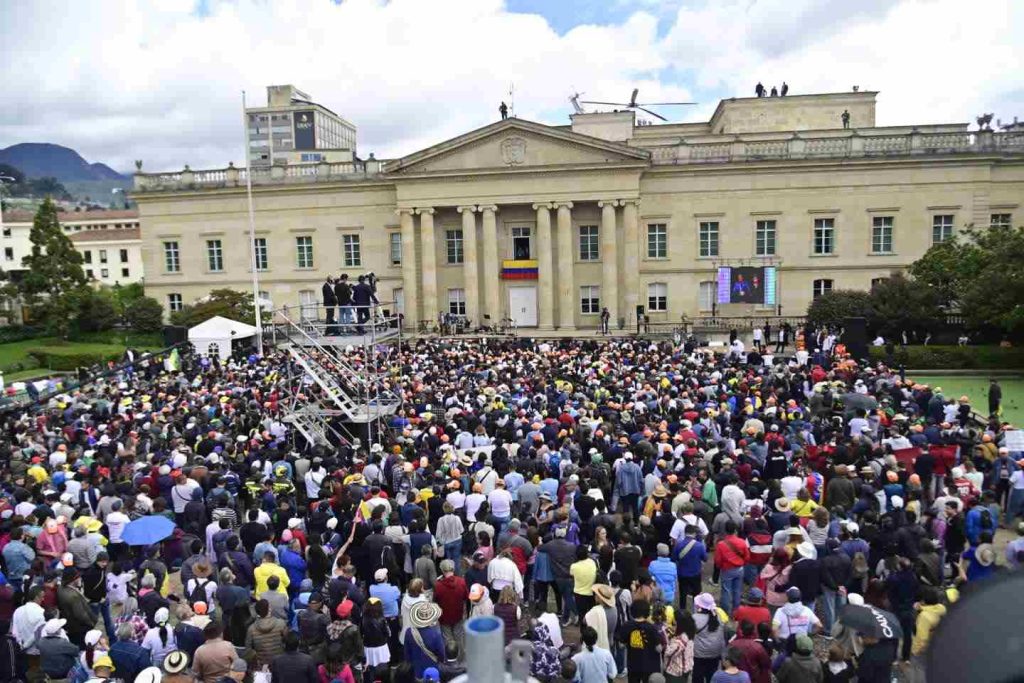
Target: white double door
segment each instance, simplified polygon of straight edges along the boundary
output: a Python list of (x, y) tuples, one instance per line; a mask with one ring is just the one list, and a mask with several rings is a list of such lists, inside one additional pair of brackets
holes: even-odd
[(537, 327), (537, 287), (533, 285), (527, 286), (508, 286), (509, 317), (516, 323), (517, 327)]

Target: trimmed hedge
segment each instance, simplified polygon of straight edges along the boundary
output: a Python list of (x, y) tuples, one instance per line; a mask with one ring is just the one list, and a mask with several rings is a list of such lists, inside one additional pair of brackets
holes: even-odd
[(123, 349), (115, 347), (85, 349), (80, 346), (71, 345), (67, 347), (42, 347), (30, 351), (29, 355), (36, 359), (42, 367), (52, 370), (73, 371), (80, 367), (86, 367), (101, 363), (119, 360), (124, 353)]
[[(941, 369), (962, 369), (1005, 370), (1024, 369), (1024, 347), (974, 346), (930, 346), (919, 346), (897, 347), (894, 354), (895, 362), (909, 368), (922, 370)], [(869, 350), (872, 361), (887, 361), (887, 356), (883, 347), (871, 347)]]
[(42, 337), (46, 335), (46, 331), (42, 328), (30, 326), (14, 325), (8, 326), (0, 327), (0, 344), (8, 343), (27, 340)]

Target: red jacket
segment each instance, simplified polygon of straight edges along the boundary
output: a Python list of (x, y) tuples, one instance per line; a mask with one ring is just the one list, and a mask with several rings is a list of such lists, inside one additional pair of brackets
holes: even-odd
[(729, 648), (740, 652), (740, 661), (736, 662), (737, 668), (748, 673), (751, 683), (771, 683), (771, 660), (763, 646), (755, 640), (748, 638), (737, 637), (729, 643)]
[(725, 537), (715, 545), (715, 564), (721, 571), (742, 567), (750, 561), (750, 552), (746, 541), (734, 535), (730, 535)]
[(453, 626), (463, 620), (464, 614), (464, 607), (468, 598), (468, 591), (464, 578), (454, 575), (438, 578), (434, 588), (434, 601), (440, 606), (442, 611), (439, 621), (441, 625)]

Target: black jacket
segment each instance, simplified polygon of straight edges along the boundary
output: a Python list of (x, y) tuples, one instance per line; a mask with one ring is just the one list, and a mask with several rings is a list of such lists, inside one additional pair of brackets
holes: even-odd
[(821, 569), (821, 585), (833, 591), (837, 591), (839, 587), (846, 586), (852, 578), (852, 559), (843, 552), (836, 551), (827, 555), (820, 561)]
[(355, 305), (365, 306), (377, 301), (370, 286), (364, 282), (356, 284), (352, 291), (352, 300)]
[(310, 655), (300, 652), (287, 652), (274, 658), (270, 666), (271, 676), (271, 683), (319, 683), (319, 676), (316, 663)]
[(337, 305), (338, 302), (334, 287), (331, 283), (325, 282), (322, 287), (322, 292), (323, 304), (326, 306), (332, 306)]
[(334, 289), (336, 300), (338, 305), (350, 305), (352, 302), (352, 287), (346, 282), (339, 282), (335, 284)]
[(819, 560), (802, 559), (791, 565), (789, 587), (798, 587), (801, 592), (801, 599), (806, 602), (817, 598), (821, 593), (821, 566)]

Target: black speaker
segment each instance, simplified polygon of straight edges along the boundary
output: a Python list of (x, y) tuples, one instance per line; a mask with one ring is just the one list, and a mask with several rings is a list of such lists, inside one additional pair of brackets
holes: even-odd
[(168, 325), (163, 327), (162, 332), (164, 346), (167, 347), (187, 341), (187, 328), (183, 326), (172, 326)]
[(866, 322), (865, 318), (846, 318), (843, 322), (843, 329), (842, 342), (846, 345), (848, 353), (856, 360), (866, 359), (868, 356), (868, 344)]

